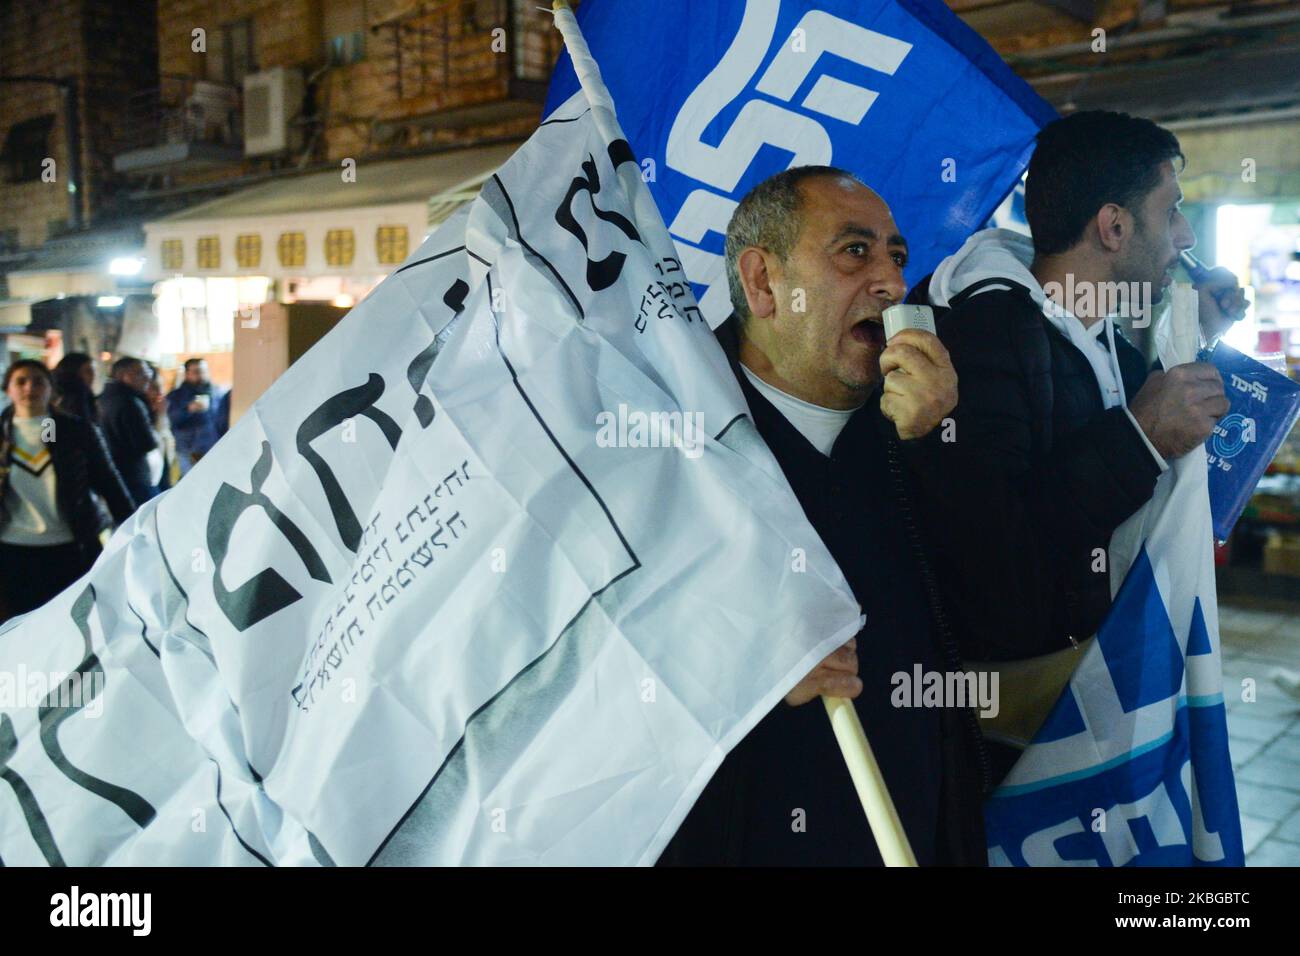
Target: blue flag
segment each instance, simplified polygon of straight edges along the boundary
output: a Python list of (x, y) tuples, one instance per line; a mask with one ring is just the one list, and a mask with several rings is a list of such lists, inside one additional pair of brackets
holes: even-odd
[[(986, 221), (1024, 172), (1038, 128), (1056, 116), (1051, 107), (1014, 75), (987, 43), (936, 0), (758, 0), (721, 4), (713, 0), (585, 0), (576, 14), (619, 110), (619, 118), (709, 321), (716, 325), (731, 312), (722, 258), (725, 229), (738, 201), (758, 182), (789, 166), (827, 164), (848, 169), (882, 195), (910, 244), (909, 285), (922, 278)], [(552, 78), (547, 114), (576, 91), (578, 83), (565, 53)]]

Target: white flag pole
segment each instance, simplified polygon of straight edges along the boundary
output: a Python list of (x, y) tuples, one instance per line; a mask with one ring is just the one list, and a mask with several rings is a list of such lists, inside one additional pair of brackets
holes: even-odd
[[(847, 699), (823, 697), (832, 726), (883, 860), (889, 866), (917, 866), (916, 861), (854, 706)], [(594, 123), (607, 144), (625, 138), (617, 122), (613, 103), (572, 11), (565, 0), (553, 0), (553, 15), (593, 114)], [(618, 171), (626, 193), (632, 199), (638, 226), (657, 225), (646, 230), (644, 237), (657, 255), (672, 255), (671, 241), (648, 191), (639, 180), (639, 170), (632, 164), (620, 164)]]

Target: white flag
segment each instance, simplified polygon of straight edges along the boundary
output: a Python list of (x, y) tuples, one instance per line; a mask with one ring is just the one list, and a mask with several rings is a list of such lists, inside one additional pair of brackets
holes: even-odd
[(87, 576), (48, 605), (0, 631), (0, 861), (11, 864), (653, 863), (726, 753), (816, 663), (859, 630), (859, 607), (749, 420), (740, 388), (707, 326), (591, 69), (588, 102), (581, 93), (556, 113), (487, 184), (471, 208), (447, 223), (267, 392), (183, 482), (136, 513)]

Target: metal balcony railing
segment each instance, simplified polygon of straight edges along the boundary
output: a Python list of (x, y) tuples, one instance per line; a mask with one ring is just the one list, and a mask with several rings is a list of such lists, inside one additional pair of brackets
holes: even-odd
[(241, 92), (236, 86), (183, 75), (163, 74), (160, 87), (143, 90), (131, 96), (127, 101), (120, 135), (122, 152), (172, 144), (213, 144), (237, 147), (242, 145), (242, 115)]
[[(381, 61), (397, 100), (433, 97), (453, 105), (459, 91), (500, 82), (546, 83), (561, 43), (548, 15), (537, 9), (536, 0), (426, 0), (371, 26), (375, 54)], [(503, 56), (494, 50), (494, 41), (502, 38), (496, 31), (503, 30), (507, 53)]]

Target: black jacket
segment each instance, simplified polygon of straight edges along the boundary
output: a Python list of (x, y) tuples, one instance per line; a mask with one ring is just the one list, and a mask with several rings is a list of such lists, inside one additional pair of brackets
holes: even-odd
[(117, 381), (109, 381), (98, 399), (102, 428), (114, 462), (136, 504), (142, 504), (154, 495), (150, 480), (147, 452), (159, 447), (159, 437), (152, 423), (152, 417), (145, 397), (127, 385)]
[[(816, 449), (735, 369), (758, 430), (771, 449), (814, 528), (845, 575), (868, 620), (858, 639), (859, 673), (865, 689), (854, 702), (920, 864), (985, 865), (986, 853), (982, 822), (981, 743), (971, 710), (893, 707), (891, 675), (901, 672), (946, 670), (957, 666), (957, 647), (937, 618), (937, 589), (928, 588), (923, 560), (918, 558), (919, 536), (903, 491), (909, 483), (893, 426), (880, 414), (878, 393), (848, 421), (828, 458)], [(823, 706), (814, 700), (797, 708), (779, 702), (727, 757), (660, 858), (661, 865), (879, 865), (881, 861)], [(734, 359), (729, 327), (718, 333)]]
[(78, 417), (98, 428), (99, 415), (96, 397), (90, 387), (78, 378), (62, 387), (56, 387), (56, 394), (50, 406), (64, 414)]
[[(88, 563), (101, 551), (98, 535), (108, 524), (92, 491), (101, 495), (118, 523), (125, 521), (135, 509), (135, 504), (112, 462), (99, 432), (84, 420), (52, 410), (48, 413), (53, 422), (55, 439), (47, 445), (56, 480), (56, 498), (60, 514), (71, 529)], [(0, 414), (0, 528), (9, 519), (4, 503), (9, 491), (9, 465), (14, 409), (10, 407)]]
[[(1023, 286), (1010, 291), (968, 289), (954, 299), (952, 310), (938, 318), (938, 334), (948, 349), (958, 376), (959, 402), (953, 414), (956, 440), (944, 442), (942, 428), (910, 446), (946, 607), (971, 659), (1000, 660), (1023, 658), (1059, 650), (1094, 634), (1111, 605), (1107, 551), (1112, 532), (1149, 499), (1161, 469), (1124, 408), (1104, 409), (1096, 378), (1085, 356), (1049, 322)], [(1126, 396), (1134, 396), (1148, 373), (1140, 352), (1117, 331), (1115, 341)]]

